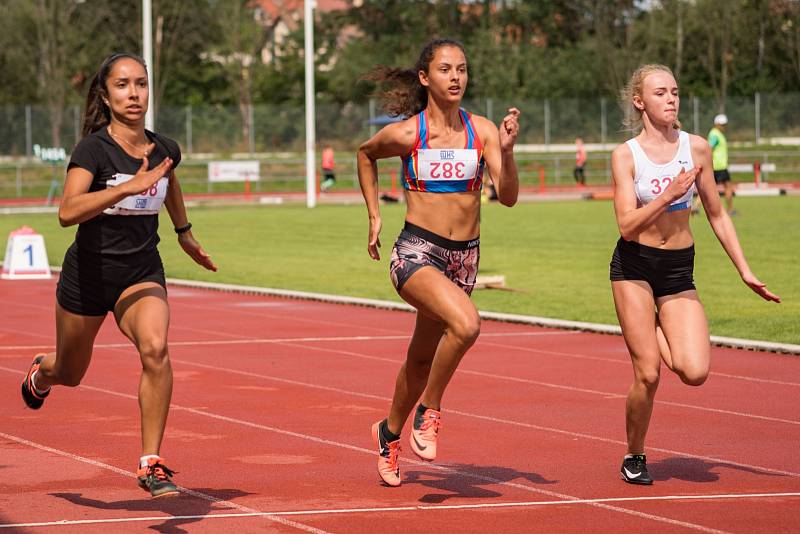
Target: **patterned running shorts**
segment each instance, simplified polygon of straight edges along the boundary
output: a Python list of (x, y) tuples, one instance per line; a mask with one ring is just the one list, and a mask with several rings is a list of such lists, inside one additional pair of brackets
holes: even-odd
[(410, 277), (419, 269), (426, 266), (433, 266), (470, 296), (476, 282), (479, 260), (479, 237), (469, 241), (454, 241), (443, 237), (410, 223), (406, 222), (404, 227), (393, 247), (390, 264), (390, 274), (392, 282), (398, 293)]

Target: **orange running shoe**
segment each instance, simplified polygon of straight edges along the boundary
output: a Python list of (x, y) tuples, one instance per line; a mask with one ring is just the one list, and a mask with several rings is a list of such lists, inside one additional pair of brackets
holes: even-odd
[(433, 409), (426, 409), (422, 414), (418, 408), (414, 417), (410, 439), (411, 450), (421, 459), (427, 461), (431, 461), (435, 460), (437, 449), (437, 443), (438, 433), (441, 426), (441, 412)]
[(176, 473), (163, 465), (163, 459), (158, 457), (148, 458), (148, 465), (137, 470), (138, 483), (139, 487), (146, 491), (149, 491), (152, 497), (160, 497), (164, 496), (175, 495), (179, 493), (178, 488), (170, 478)]
[(373, 439), (379, 450), (378, 463), (378, 473), (383, 482), (392, 487), (400, 486), (401, 482), (398, 462), (400, 449), (400, 439), (390, 442), (386, 442), (382, 436), (380, 430), (380, 426), (383, 421), (378, 421), (372, 425), (371, 431)]

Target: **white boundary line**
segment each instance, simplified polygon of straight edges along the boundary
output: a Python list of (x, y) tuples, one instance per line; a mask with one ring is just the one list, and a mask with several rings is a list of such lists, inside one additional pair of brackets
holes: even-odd
[[(249, 294), (350, 305), (413, 312), (417, 311), (408, 304), (390, 301), (301, 291), (190, 280), (171, 278), (166, 278), (167, 283), (174, 286), (212, 290), (244, 294)], [(584, 322), (478, 310), (480, 317), (484, 319), (546, 327), (567, 330), (573, 330), (607, 334), (621, 335), (621, 328), (616, 325)], [(800, 345), (717, 336), (711, 335), (710, 343), (717, 346), (751, 350), (784, 353), (800, 355)], [(50, 266), (52, 272), (60, 272), (60, 266)]]
[[(248, 514), (262, 516), (275, 522), (316, 534), (330, 534), (326, 531), (274, 516), (272, 514), (263, 512), (187, 488), (178, 486), (179, 492), (204, 500), (238, 510)], [(102, 462), (57, 449), (8, 434), (0, 432), (0, 437), (24, 445), (73, 460), (104, 469), (129, 478), (137, 478), (134, 473)], [(70, 523), (63, 521), (48, 523), (54, 525)], [(171, 516), (164, 516), (156, 519), (176, 519)], [(4, 525), (0, 524), (0, 528), (7, 528), (15, 525)], [(102, 522), (100, 519), (93, 522)]]
[(48, 522), (8, 524), (0, 524), (0, 528), (13, 528), (91, 524), (101, 524), (168, 520), (219, 519), (259, 517), (322, 515), (361, 514), (414, 511), (432, 511), (449, 510), (551, 506), (619, 502), (674, 501), (692, 500), (696, 501), (718, 499), (750, 499), (800, 497), (800, 493), (757, 493), (750, 494), (673, 495), (642, 497), (620, 497), (576, 500), (568, 501), (534, 501), (453, 505), (425, 505), (339, 509), (341, 508), (245, 513), (213, 513), (197, 515), (131, 517), (86, 520), (63, 520)]
[[(214, 340), (186, 341), (169, 341), (169, 346), (202, 346), (256, 344), (272, 344), (310, 342), (336, 342), (359, 341), (382, 341), (409, 340), (409, 334), (399, 335), (357, 336), (337, 336), (321, 337), (317, 336), (293, 338), (249, 338)], [(530, 337), (549, 336), (570, 335), (570, 332), (496, 332), (494, 333), (482, 333), (480, 337)], [(55, 345), (0, 345), (0, 351), (6, 350), (15, 351), (46, 349), (55, 350)], [(97, 343), (93, 345), (93, 349), (112, 348), (132, 348), (130, 341), (123, 343)], [(47, 337), (52, 340), (52, 335)]]
[[(370, 394), (277, 377), (205, 364), (175, 358), (171, 361), (185, 365), (193, 366), (218, 371), (294, 385), (358, 397), (390, 402), (391, 398)], [(626, 445), (625, 441), (551, 427), (507, 419), (488, 416), (448, 408), (448, 412), (465, 417), (488, 421), (495, 423), (511, 425), (536, 430), (619, 445)], [(800, 478), (800, 473), (775, 469), (767, 467), (749, 464), (708, 456), (698, 455), (681, 451), (659, 447), (648, 446), (649, 449), (660, 452), (688, 458), (692, 458), (756, 471)], [(10, 369), (0, 366), (0, 370), (13, 371)], [(305, 347), (316, 350), (327, 350), (314, 347)], [(18, 370), (13, 372), (24, 374)], [(89, 386), (93, 389), (103, 390)]]
[[(391, 301), (290, 290), (179, 279), (167, 278), (167, 283), (175, 286), (205, 289), (244, 294), (250, 294), (342, 304), (356, 305), (377, 308), (415, 312), (414, 308), (407, 304)], [(485, 319), (562, 329), (621, 335), (620, 326), (549, 318), (487, 311), (479, 311), (480, 316)], [(794, 354), (800, 355), (800, 345), (777, 343), (767, 341), (753, 340), (716, 336), (710, 336), (711, 343), (718, 346)]]
[[(390, 398), (372, 394), (347, 390), (335, 387), (321, 385), (245, 371), (237, 370), (173, 358), (176, 363), (262, 379), (325, 391), (382, 401), (390, 401)], [(626, 441), (514, 420), (489, 416), (448, 408), (448, 413), (499, 424), (503, 424), (580, 438), (617, 445), (625, 445)], [(246, 426), (261, 429), (325, 444), (338, 446), (372, 454), (371, 450), (361, 448), (307, 435), (217, 414), (197, 409), (180, 406), (173, 403), (170, 408)], [(800, 473), (738, 462), (710, 456), (700, 455), (661, 447), (647, 446), (651, 450), (683, 457), (696, 459), (777, 475), (800, 478)], [(138, 401), (136, 396), (83, 384), (79, 387)], [(449, 470), (426, 462), (403, 458), (402, 461), (436, 469)], [(0, 370), (24, 376), (23, 371), (0, 366)], [(487, 478), (493, 482), (529, 489), (529, 487)], [(480, 475), (454, 471), (463, 475), (481, 478)], [(538, 490), (541, 493), (560, 496), (560, 494)], [(306, 347), (317, 350), (331, 350), (312, 347)]]
[[(315, 436), (214, 413), (199, 409), (172, 404), (169, 409), (182, 411), (208, 418), (300, 439), (311, 442), (375, 456), (375, 450)], [(487, 483), (491, 483), (570, 501), (581, 500), (578, 497), (514, 482), (501, 480), (493, 477), (469, 472), (410, 458), (404, 458), (403, 462), (437, 471), (468, 477)], [(718, 534), (726, 532), (701, 525), (611, 505), (600, 502), (594, 503), (587, 501), (586, 505), (654, 521), (687, 528), (694, 530)], [(101, 467), (106, 465), (99, 462), (32, 442), (0, 432), (0, 436), (73, 459)], [(138, 396), (83, 384), (82, 388), (100, 392), (131, 400), (138, 401)], [(197, 492), (201, 498), (217, 499), (210, 496)], [(108, 466), (115, 472), (125, 472), (113, 466)], [(240, 508), (240, 504), (230, 503), (234, 508)], [(0, 366), (2, 370), (17, 372)], [(181, 487), (181, 491), (192, 492)], [(127, 476), (134, 476), (131, 472)], [(301, 525), (296, 528), (305, 527)]]
[[(169, 346), (174, 347), (228, 345), (259, 344), (274, 344), (300, 342), (353, 341), (407, 340), (410, 335), (356, 336), (310, 337), (302, 338), (248, 338), (224, 334), (238, 339), (205, 340), (195, 341), (170, 341)], [(520, 345), (506, 345), (495, 342), (488, 342), (484, 340), (483, 345), (553, 356), (586, 359), (629, 366), (630, 362), (626, 360), (592, 356), (584, 354), (537, 349)], [(482, 333), (480, 338), (554, 336), (572, 335), (574, 331), (548, 331), (546, 332), (508, 332)], [(796, 387), (800, 387), (800, 383), (761, 378), (711, 371), (709, 375), (752, 382), (773, 384)], [(31, 345), (0, 345), (0, 351), (46, 351), (51, 352), (55, 350), (55, 345), (42, 343)], [(99, 343), (94, 345), (95, 349), (131, 348), (131, 343)], [(179, 327), (186, 330), (223, 335), (223, 333)], [(41, 335), (49, 341), (53, 340), (51, 335)], [(15, 334), (16, 331), (6, 330)], [(364, 354), (360, 357), (369, 357)]]

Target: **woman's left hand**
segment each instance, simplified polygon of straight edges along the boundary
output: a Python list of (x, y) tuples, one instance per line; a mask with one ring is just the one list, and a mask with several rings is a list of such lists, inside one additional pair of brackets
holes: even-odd
[(748, 272), (742, 275), (743, 282), (747, 285), (757, 294), (765, 300), (780, 303), (781, 301), (780, 297), (767, 289), (765, 284), (759, 281), (753, 274)]
[(209, 270), (216, 272), (217, 268), (211, 259), (210, 255), (203, 250), (199, 243), (195, 240), (190, 231), (178, 235), (178, 240), (180, 245), (187, 254), (198, 264)]
[(501, 150), (511, 150), (515, 144), (519, 131), (519, 120), (520, 111), (516, 108), (511, 107), (508, 111), (508, 114), (504, 117), (500, 126), (499, 131)]

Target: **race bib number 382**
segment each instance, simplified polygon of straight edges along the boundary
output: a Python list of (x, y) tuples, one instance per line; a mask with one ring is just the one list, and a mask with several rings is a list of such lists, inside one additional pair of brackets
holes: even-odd
[(419, 149), (418, 154), (418, 178), (427, 181), (444, 181), (473, 179), (478, 171), (478, 151), (474, 149)]
[[(125, 198), (116, 204), (104, 210), (104, 213), (110, 215), (147, 215), (158, 214), (165, 198), (168, 186), (168, 178), (162, 177), (154, 184), (149, 189), (137, 194), (129, 196)], [(130, 181), (134, 175), (118, 173), (106, 182), (107, 187), (115, 187)]]

